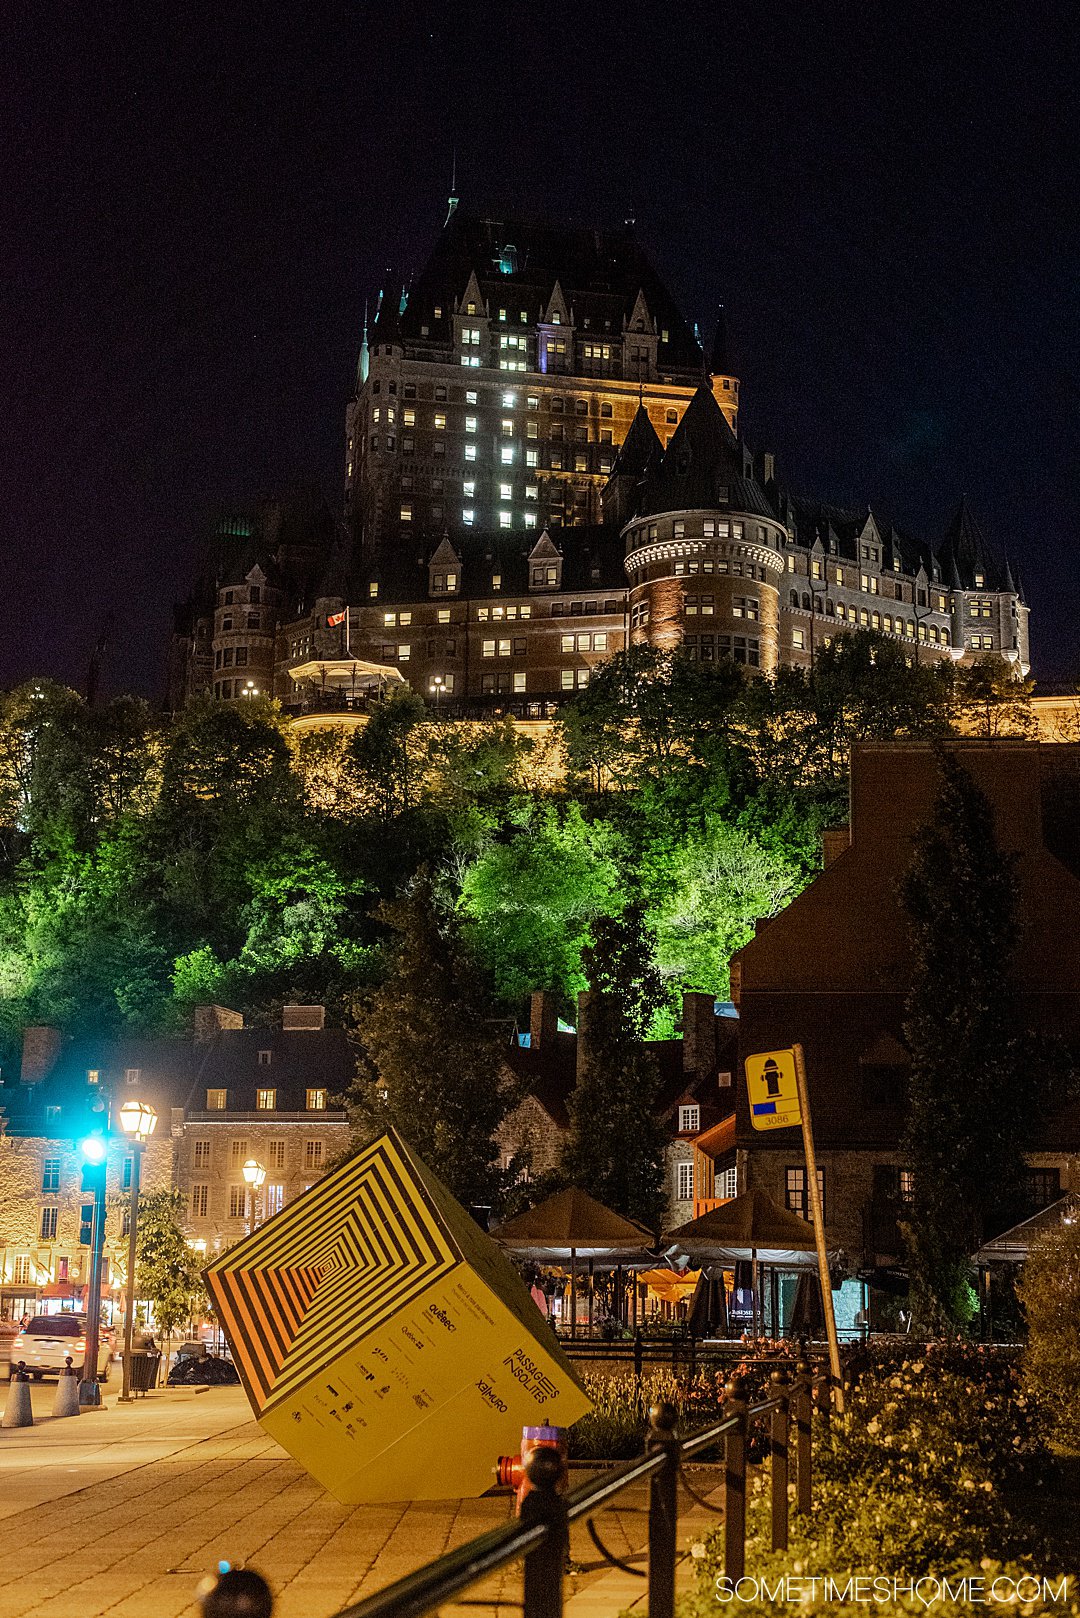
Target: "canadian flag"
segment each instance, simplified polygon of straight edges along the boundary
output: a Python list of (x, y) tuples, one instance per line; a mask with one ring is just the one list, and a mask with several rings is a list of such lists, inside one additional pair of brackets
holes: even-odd
[(335, 614), (328, 615), (327, 620), (328, 627), (335, 627), (343, 623), (347, 617), (346, 610)]

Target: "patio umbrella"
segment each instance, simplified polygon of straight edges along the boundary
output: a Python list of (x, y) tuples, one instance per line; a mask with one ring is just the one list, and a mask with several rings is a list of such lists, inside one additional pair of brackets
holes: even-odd
[(597, 1259), (629, 1268), (649, 1267), (656, 1260), (647, 1250), (655, 1240), (654, 1233), (638, 1222), (619, 1215), (585, 1192), (573, 1186), (551, 1196), (537, 1206), (504, 1222), (489, 1234), (506, 1252), (540, 1261), (568, 1260), (571, 1274), (571, 1336), (575, 1335), (577, 1260), (587, 1258), (591, 1267)]
[(701, 1270), (690, 1305), (688, 1320), (689, 1329), (694, 1337), (728, 1337), (729, 1331), (726, 1292), (722, 1267)]
[(811, 1336), (815, 1333), (824, 1332), (825, 1326), (819, 1279), (807, 1271), (799, 1275), (793, 1302), (790, 1325), (793, 1334)]
[(729, 1265), (750, 1259), (754, 1305), (753, 1328), (757, 1335), (759, 1294), (758, 1267), (760, 1262), (782, 1270), (817, 1270), (816, 1249), (812, 1226), (796, 1214), (777, 1205), (765, 1192), (754, 1189), (662, 1235), (662, 1244), (667, 1252), (679, 1252), (694, 1260)]

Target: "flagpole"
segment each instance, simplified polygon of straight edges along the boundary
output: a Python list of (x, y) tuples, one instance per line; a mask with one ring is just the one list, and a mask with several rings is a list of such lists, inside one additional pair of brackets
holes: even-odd
[(835, 1406), (842, 1415), (844, 1408), (843, 1387), (836, 1325), (826, 1247), (822, 1202), (818, 1180), (803, 1049), (797, 1042), (793, 1047), (795, 1074), (800, 1106), (810, 1206), (815, 1235), (820, 1283), (827, 1336)]

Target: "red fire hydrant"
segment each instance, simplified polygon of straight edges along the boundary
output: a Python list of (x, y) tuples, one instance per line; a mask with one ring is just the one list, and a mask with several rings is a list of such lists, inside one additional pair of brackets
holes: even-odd
[(536, 1449), (547, 1448), (555, 1450), (560, 1460), (560, 1475), (556, 1486), (560, 1493), (565, 1491), (568, 1479), (567, 1456), (567, 1434), (565, 1429), (546, 1426), (526, 1427), (522, 1431), (521, 1453), (516, 1456), (500, 1456), (495, 1470), (497, 1482), (516, 1490), (515, 1513), (520, 1516), (522, 1501), (532, 1488), (526, 1474), (525, 1465), (530, 1454)]

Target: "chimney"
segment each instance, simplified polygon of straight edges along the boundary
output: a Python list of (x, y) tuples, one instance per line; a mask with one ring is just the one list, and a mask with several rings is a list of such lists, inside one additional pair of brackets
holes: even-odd
[(537, 990), (531, 994), (529, 1027), (530, 1035), (530, 1048), (535, 1049), (549, 1046), (557, 1031), (558, 1018), (555, 993), (550, 990)]
[(823, 866), (827, 868), (850, 846), (850, 826), (843, 826), (824, 830), (822, 838), (823, 854)]
[(46, 1077), (53, 1069), (60, 1053), (61, 1037), (59, 1029), (46, 1025), (32, 1025), (24, 1028), (20, 1078), (22, 1083), (33, 1084)]
[(219, 1031), (241, 1029), (245, 1026), (243, 1014), (216, 1004), (195, 1006), (193, 1016), (193, 1034), (196, 1042), (204, 1042), (213, 1038)]
[(282, 1007), (282, 1031), (322, 1031), (325, 1026), (325, 1007), (320, 1004), (305, 1005), (289, 1004)]
[(710, 1074), (716, 1068), (717, 1056), (715, 995), (701, 992), (685, 992), (682, 1001), (682, 1027), (683, 1039), (682, 1062), (684, 1072), (689, 1075), (700, 1076)]

